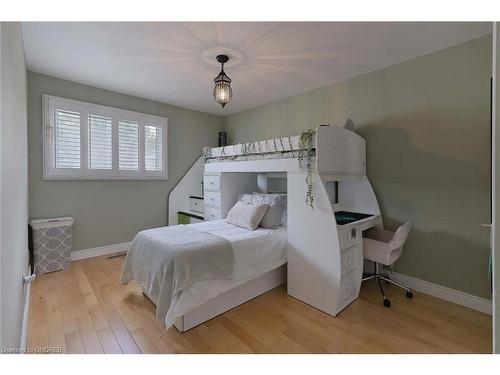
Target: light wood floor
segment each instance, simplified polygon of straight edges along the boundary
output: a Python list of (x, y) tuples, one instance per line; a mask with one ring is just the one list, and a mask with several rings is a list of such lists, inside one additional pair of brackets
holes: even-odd
[(491, 317), (417, 292), (413, 300), (408, 300), (400, 290), (387, 286), (388, 294), (393, 304), (389, 309), (382, 306), (379, 292), (373, 282), (363, 285), (360, 298), (335, 318), (321, 312), (287, 295), (285, 286), (277, 288), (189, 331), (181, 334), (174, 328), (167, 331), (161, 321), (155, 318), (153, 304), (144, 297), (136, 284), (123, 286), (118, 282), (124, 258), (106, 259), (102, 257), (73, 262), (69, 270), (40, 276), (33, 283), (29, 327), (29, 347), (62, 347), (63, 352), (74, 353), (285, 353), (491, 353)]

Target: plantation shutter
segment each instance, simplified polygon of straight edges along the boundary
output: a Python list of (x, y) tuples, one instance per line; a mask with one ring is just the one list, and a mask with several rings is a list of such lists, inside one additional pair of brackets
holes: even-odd
[(148, 171), (162, 171), (163, 147), (163, 134), (161, 126), (151, 125), (145, 125), (145, 169)]
[(91, 114), (89, 116), (88, 139), (88, 168), (94, 170), (107, 170), (112, 169), (112, 118)]
[(139, 124), (135, 122), (123, 121), (119, 121), (118, 126), (119, 134), (118, 138), (119, 146), (119, 170), (125, 170), (138, 171), (139, 167)]
[(86, 179), (119, 180), (135, 179), (139, 180), (158, 179), (167, 179), (167, 161), (166, 157), (167, 137), (167, 118), (89, 103), (46, 95), (42, 95), (44, 143), (43, 152), (43, 179), (74, 180)]
[(81, 128), (80, 113), (72, 111), (55, 109), (54, 114), (54, 146), (53, 155), (55, 168), (64, 169), (80, 169), (80, 138)]

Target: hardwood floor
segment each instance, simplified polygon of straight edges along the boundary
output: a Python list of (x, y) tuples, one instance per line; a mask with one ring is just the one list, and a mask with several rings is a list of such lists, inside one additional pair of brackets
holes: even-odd
[(124, 257), (107, 260), (101, 257), (71, 263), (70, 270), (39, 276), (33, 284), (29, 326), (29, 348), (60, 347), (64, 353), (491, 353), (492, 320), (490, 316), (417, 292), (413, 300), (406, 299), (404, 293), (394, 287), (386, 286), (393, 306), (388, 309), (382, 306), (380, 294), (373, 281), (363, 285), (360, 298), (334, 318), (287, 295), (285, 286), (277, 288), (189, 331), (181, 334), (174, 328), (167, 331), (162, 322), (156, 319), (152, 303), (142, 295), (140, 288), (134, 283), (124, 286), (120, 285), (119, 279)]

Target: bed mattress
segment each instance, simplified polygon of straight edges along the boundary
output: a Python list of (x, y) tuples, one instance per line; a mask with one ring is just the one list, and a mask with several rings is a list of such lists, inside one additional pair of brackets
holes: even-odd
[(189, 289), (185, 290), (173, 301), (165, 319), (166, 327), (171, 327), (177, 318), (193, 310), (207, 302), (211, 299), (250, 280), (257, 278), (270, 271), (286, 263), (286, 227), (281, 227), (274, 229), (259, 228), (252, 231), (229, 224), (223, 219), (197, 223), (188, 225), (196, 229), (220, 236), (228, 240), (232, 244), (234, 259), (234, 269), (233, 278), (228, 280), (223, 279), (202, 281), (194, 284)]

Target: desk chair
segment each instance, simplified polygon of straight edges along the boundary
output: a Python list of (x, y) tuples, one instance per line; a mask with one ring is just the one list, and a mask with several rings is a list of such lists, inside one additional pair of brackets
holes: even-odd
[(364, 254), (364, 258), (373, 262), (375, 267), (373, 274), (365, 275), (361, 281), (369, 280), (375, 278), (379, 284), (383, 297), (383, 304), (387, 307), (391, 307), (391, 302), (385, 295), (381, 280), (391, 283), (405, 290), (407, 298), (413, 298), (413, 293), (409, 288), (401, 284), (390, 279), (389, 277), (379, 273), (379, 264), (390, 266), (401, 256), (402, 252), (403, 246), (407, 239), (411, 228), (411, 223), (407, 222), (396, 230), (396, 232), (375, 228), (367, 231), (364, 235), (363, 242)]

